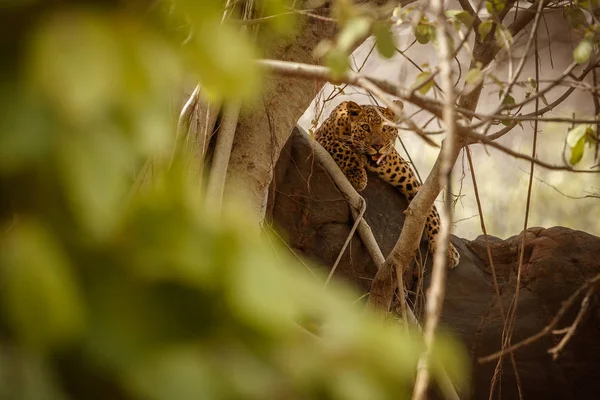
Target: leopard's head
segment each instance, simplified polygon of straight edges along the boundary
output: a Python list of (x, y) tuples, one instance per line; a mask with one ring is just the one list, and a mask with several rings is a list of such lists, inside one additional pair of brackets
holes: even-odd
[[(397, 134), (397, 128), (393, 126), (395, 119), (393, 111), (388, 108), (371, 105), (359, 105), (351, 101), (347, 101), (342, 103), (338, 106), (341, 117), (338, 124), (339, 127), (345, 126), (349, 142), (355, 149), (359, 153), (361, 153), (368, 157), (370, 161), (376, 164), (381, 164), (394, 147)], [(397, 102), (398, 107), (402, 107), (402, 102)]]

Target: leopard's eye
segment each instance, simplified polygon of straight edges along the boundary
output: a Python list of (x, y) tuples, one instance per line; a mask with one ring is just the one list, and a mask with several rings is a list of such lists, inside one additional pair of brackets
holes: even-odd
[(363, 130), (368, 131), (370, 131), (370, 126), (368, 124), (364, 124), (361, 126)]

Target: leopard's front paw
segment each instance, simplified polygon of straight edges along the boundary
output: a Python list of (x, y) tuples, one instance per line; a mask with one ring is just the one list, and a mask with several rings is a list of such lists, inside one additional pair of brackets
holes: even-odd
[(361, 174), (359, 173), (356, 173), (347, 175), (347, 178), (357, 192), (361, 192), (362, 191), (366, 188), (367, 184), (367, 178)]

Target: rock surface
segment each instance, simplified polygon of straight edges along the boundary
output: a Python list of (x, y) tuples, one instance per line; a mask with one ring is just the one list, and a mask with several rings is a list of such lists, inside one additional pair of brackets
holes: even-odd
[[(277, 165), (269, 201), (269, 214), (274, 224), (285, 236), (294, 251), (329, 268), (333, 265), (351, 229), (353, 222), (349, 207), (331, 179), (313, 156), (310, 147), (299, 135), (304, 134), (296, 129), (285, 146)], [(531, 228), (526, 231), (525, 251), (521, 272), (516, 320), (511, 343), (516, 343), (541, 331), (551, 322), (565, 301), (588, 280), (600, 273), (600, 237), (562, 227)], [(524, 399), (600, 399), (600, 288), (596, 287), (586, 313), (580, 322), (574, 335), (554, 361), (548, 350), (558, 344), (563, 335), (546, 335), (536, 342), (518, 349), (514, 354), (519, 378), (517, 381), (509, 356), (503, 358), (501, 375), (494, 390), (494, 399), (519, 399), (517, 383), (519, 379)], [(480, 364), (477, 359), (499, 350), (504, 324), (494, 287), (492, 269), (489, 264), (484, 237), (480, 236), (472, 241), (453, 237), (453, 242), (461, 252), (461, 264), (448, 275), (446, 298), (441, 322), (445, 328), (460, 336), (472, 360), (471, 392), (461, 394), (461, 398), (488, 399), (496, 362)], [(407, 203), (403, 196), (392, 187), (371, 176), (366, 190), (362, 194), (367, 202), (366, 219), (386, 257), (398, 238), (404, 219)], [(504, 313), (508, 311), (516, 292), (518, 256), (523, 236), (519, 235), (504, 240), (488, 236)], [(347, 281), (361, 294), (368, 293), (376, 268), (359, 237), (355, 234), (334, 275)], [(560, 321), (558, 328), (569, 326), (581, 308), (581, 295)], [(425, 290), (429, 282), (427, 271), (423, 282), (413, 281), (411, 291)], [(423, 307), (417, 303), (417, 315)], [(426, 254), (424, 242), (420, 250)], [(429, 260), (425, 271), (431, 269)]]

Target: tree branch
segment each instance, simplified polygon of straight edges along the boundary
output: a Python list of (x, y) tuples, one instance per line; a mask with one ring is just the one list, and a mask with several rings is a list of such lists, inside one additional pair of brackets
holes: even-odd
[(233, 102), (225, 106), (223, 114), (223, 119), (219, 131), (215, 148), (207, 189), (206, 202), (212, 213), (220, 213), (225, 185), (226, 176), (234, 138), (241, 107), (241, 102)]
[(594, 289), (600, 282), (600, 273), (589, 280), (572, 294), (563, 304), (554, 317), (546, 327), (539, 332), (523, 340), (497, 352), (484, 357), (479, 358), (477, 362), (484, 363), (493, 361), (504, 355), (515, 351), (523, 347), (531, 344), (537, 341), (547, 335), (553, 333), (553, 331), (579, 296), (585, 291)]
[[(453, 155), (457, 147), (456, 138), (456, 125), (455, 96), (452, 75), (452, 52), (450, 45), (447, 22), (444, 13), (444, 0), (432, 0), (430, 4), (437, 14), (437, 21), (441, 29), (437, 29), (437, 37), (439, 45), (440, 73), (444, 95), (443, 119), (446, 131), (445, 145), (441, 152), (441, 172), (439, 178), (439, 187), (446, 187), (446, 200), (441, 214), (445, 215), (447, 223), (442, 224), (434, 256), (431, 283), (427, 292), (424, 338), (426, 348), (419, 361), (419, 365), (412, 399), (419, 400), (425, 398), (429, 380), (431, 357), (435, 341), (435, 334), (441, 313), (445, 291), (448, 243), (450, 231), (451, 211), (451, 192), (450, 187), (452, 170), (454, 165)], [(404, 265), (396, 265), (396, 275), (402, 274)], [(425, 216), (429, 213), (427, 209)]]

